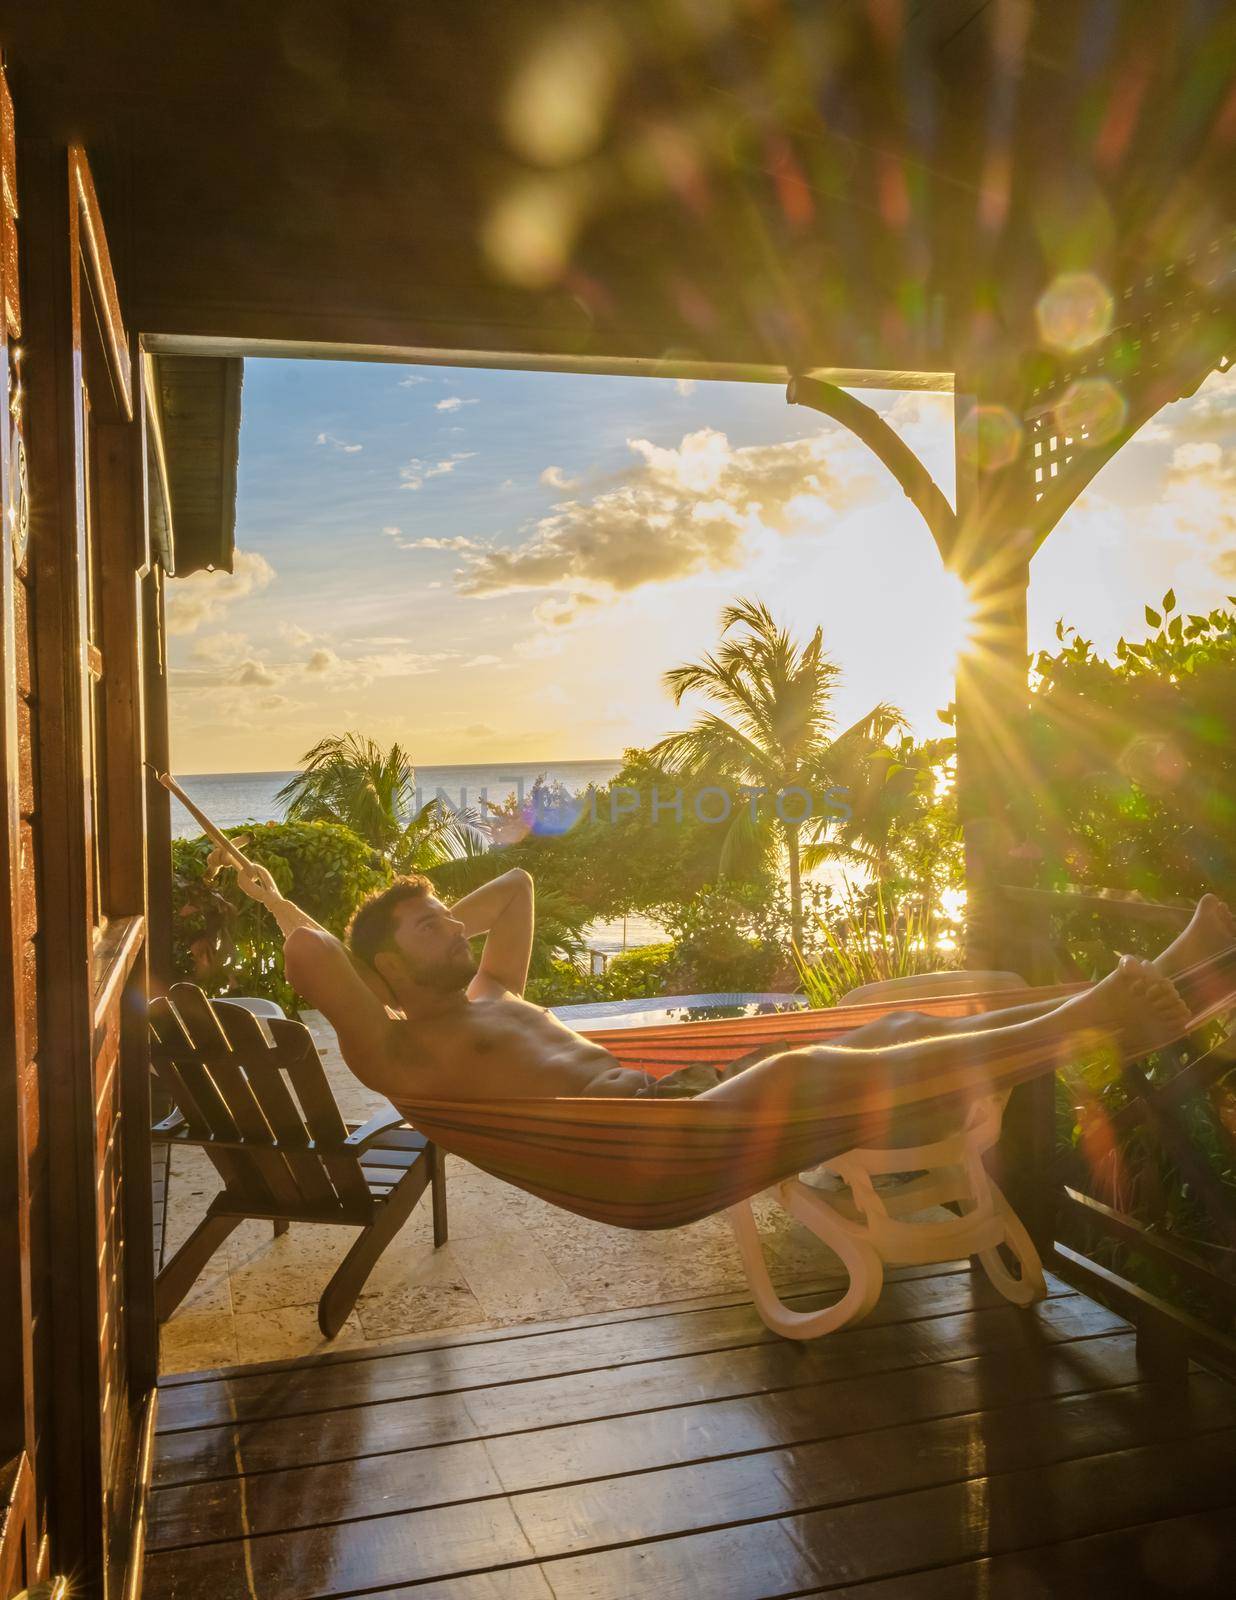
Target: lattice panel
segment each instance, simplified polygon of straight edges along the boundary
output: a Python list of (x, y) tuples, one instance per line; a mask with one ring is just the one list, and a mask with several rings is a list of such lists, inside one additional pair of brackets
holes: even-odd
[[(1028, 503), (1039, 505), (1050, 495), (1049, 528), (1093, 475), (1096, 463), (1090, 454), (1126, 437), (1165, 404), (1192, 393), (1211, 369), (1228, 367), (1233, 357), (1231, 322), (1236, 316), (1236, 226), (1220, 231), (1205, 249), (1129, 283), (1116, 303), (1113, 330), (1072, 362), (1058, 364), (1050, 378), (1033, 386), (1022, 417), (1025, 443), (1021, 456)], [(1223, 322), (1227, 323), (1226, 350), (1222, 338)]]

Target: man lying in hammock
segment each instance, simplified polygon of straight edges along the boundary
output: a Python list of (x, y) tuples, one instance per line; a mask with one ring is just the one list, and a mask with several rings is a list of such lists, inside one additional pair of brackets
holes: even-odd
[[(661, 1079), (617, 1063), (602, 1046), (586, 1039), (546, 1011), (523, 1000), (534, 927), (533, 880), (519, 868), (496, 878), (447, 907), (426, 878), (406, 878), (365, 902), (352, 921), (346, 946), (281, 896), (269, 872), (256, 865), (238, 875), (244, 890), (271, 910), (284, 933), (287, 980), (334, 1026), (346, 1062), (363, 1083), (394, 1101), (475, 1100), (516, 1097), (700, 1095), (742, 1106), (809, 1106), (826, 1094), (829, 1064), (848, 1066), (856, 1049), (870, 1054), (871, 1075), (931, 1077), (938, 1061), (941, 1071), (1015, 1052), (1065, 1063), (1099, 1035), (1109, 1038), (1131, 1059), (1178, 1037), (1215, 997), (1191, 978), (1188, 1007), (1171, 981), (1236, 946), (1236, 918), (1215, 896), (1204, 897), (1187, 929), (1152, 962), (1126, 956), (1103, 981), (1072, 997), (950, 1020), (911, 1012), (893, 1012), (826, 1045), (758, 1052), (722, 1070), (692, 1065)], [(486, 936), (478, 962), (468, 941)]]

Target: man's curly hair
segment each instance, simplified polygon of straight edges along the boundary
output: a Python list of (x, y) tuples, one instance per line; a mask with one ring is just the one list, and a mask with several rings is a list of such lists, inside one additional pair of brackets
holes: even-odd
[(399, 878), (389, 887), (371, 896), (360, 906), (349, 923), (346, 938), (352, 952), (371, 967), (377, 954), (392, 950), (395, 930), (394, 912), (399, 905), (410, 899), (422, 898), (434, 894), (434, 887), (427, 877), (417, 874)]

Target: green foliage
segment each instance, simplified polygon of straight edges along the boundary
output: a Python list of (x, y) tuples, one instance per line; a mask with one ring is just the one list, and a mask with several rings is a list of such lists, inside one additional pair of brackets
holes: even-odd
[(725, 883), (704, 888), (670, 917), (667, 925), (673, 937), (673, 952), (663, 968), (663, 992), (690, 993), (789, 991), (795, 987), (789, 907), (784, 893), (770, 896), (762, 886)]
[(812, 1007), (830, 1007), (859, 986), (917, 974), (942, 970), (956, 964), (955, 950), (940, 949), (938, 917), (919, 900), (901, 903), (878, 881), (866, 894), (857, 893), (847, 884), (846, 896), (827, 918), (818, 919), (823, 942), (811, 960), (797, 956), (799, 982)]
[(611, 957), (603, 974), (592, 975), (575, 963), (558, 960), (551, 962), (547, 970), (529, 981), (525, 996), (536, 1004), (560, 1005), (650, 997), (669, 992), (664, 981), (665, 971), (673, 956), (674, 948), (672, 944), (660, 944), (622, 952)]
[[(1150, 634), (1140, 642), (1121, 638), (1110, 661), (1063, 621), (1056, 626), (1058, 650), (1036, 657), (1029, 754), (1041, 788), (1026, 797), (1025, 825), (1042, 887), (1134, 890), (1148, 899), (1190, 901), (1209, 889), (1231, 900), (1236, 894), (1236, 612), (1223, 608), (1182, 616), (1172, 590), (1144, 611)], [(1065, 1181), (1217, 1262), (1222, 1245), (1211, 1211), (1159, 1140), (1142, 1122), (1111, 1122), (1130, 1099), (1122, 1075), (1111, 1063), (1097, 1060), (1057, 1083), (1057, 1148)], [(1236, 1123), (1236, 1074), (1229, 1074), (1205, 1096), (1194, 1096), (1179, 1105), (1180, 1130), (1228, 1200), (1236, 1190), (1231, 1130)], [(1110, 968), (1118, 947), (1151, 954), (1162, 930), (1112, 917), (1073, 913), (1059, 919), (1054, 930), (1073, 972), (1095, 977)], [(1077, 1238), (1100, 1258), (1148, 1289), (1205, 1316), (1214, 1309), (1157, 1263), (1109, 1240)], [(1179, 1069), (1170, 1058), (1156, 1058), (1146, 1070), (1152, 1082), (1165, 1081)]]
[(476, 847), (477, 837), (469, 816), (459, 815), (433, 800), (416, 809), (415, 774), (410, 758), (398, 743), (385, 750), (374, 741), (355, 732), (325, 737), (302, 757), (303, 769), (278, 792), (276, 799), (285, 803), (287, 821), (328, 822), (346, 827), (384, 856), (398, 875), (420, 870), (467, 852)]
[[(209, 994), (240, 994), (272, 998), (291, 1011), (297, 998), (283, 976), (282, 936), (270, 913), (240, 892), (232, 870), (215, 871), (210, 865), (211, 843), (202, 836), (173, 842), (173, 953), (177, 975), (200, 984)], [(253, 860), (270, 869), (282, 893), (340, 937), (361, 900), (392, 881), (391, 867), (375, 850), (348, 829), (328, 822), (271, 822), (224, 830)]]
[(1156, 899), (1195, 898), (1208, 889), (1222, 893), (1236, 886), (1236, 612), (1224, 609), (1182, 618), (1170, 590), (1158, 608), (1145, 608), (1154, 633), (1139, 643), (1121, 639), (1113, 662), (1099, 656), (1092, 643), (1061, 624), (1057, 628), (1060, 650), (1038, 655), (1029, 737), (1031, 763), (1042, 778), (1038, 793), (1027, 797), (1028, 829), (1039, 856), (1039, 882), (1044, 886), (1117, 887)]
[(669, 992), (665, 985), (666, 973), (675, 956), (675, 946), (671, 943), (661, 943), (621, 952), (610, 958), (604, 975), (605, 997), (616, 1000), (654, 996)]
[(785, 818), (765, 801), (752, 828), (748, 806), (738, 807), (726, 834), (720, 865), (727, 874), (746, 879), (761, 836), (781, 838), (789, 872), (791, 931), (795, 943), (801, 943), (804, 928), (800, 880), (801, 839), (815, 843), (817, 858), (828, 852), (838, 812), (824, 806), (824, 796), (854, 786), (889, 734), (904, 724), (902, 713), (888, 704), (877, 705), (848, 730), (837, 733), (831, 707), (841, 671), (825, 654), (819, 627), (804, 645), (797, 644), (760, 601), (741, 599), (724, 608), (719, 648), (701, 661), (672, 669), (664, 679), (677, 705), (688, 694), (702, 694), (714, 705), (688, 730), (662, 739), (648, 754), (669, 772), (692, 777), (707, 775), (785, 796), (801, 789), (813, 798), (811, 820), (800, 820), (785, 801)]

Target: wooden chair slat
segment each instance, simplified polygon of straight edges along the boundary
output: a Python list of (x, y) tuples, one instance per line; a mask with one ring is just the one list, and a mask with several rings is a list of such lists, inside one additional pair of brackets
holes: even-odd
[[(289, 1220), (355, 1224), (363, 1230), (320, 1297), (319, 1321), (325, 1336), (333, 1338), (356, 1300), (372, 1267), (439, 1170), (436, 1148), (408, 1128), (387, 1128), (366, 1148), (346, 1144), (350, 1130), (342, 1118), (311, 1034), (301, 1023), (272, 1018), (267, 1026), (245, 1007), (210, 1000), (192, 984), (178, 984), (150, 1006), (153, 1065), (186, 1120), (170, 1142), (202, 1146), (226, 1184), (200, 1225), (158, 1276), (157, 1308), (160, 1321), (170, 1315), (231, 1228), (246, 1216), (272, 1219), (277, 1229)], [(434, 1245), (446, 1240), (444, 1194), (434, 1181)]]
[[(212, 1004), (200, 995), (200, 1002), (210, 1010), (229, 1051), (212, 1059), (212, 1071), (232, 1109), (242, 1138), (255, 1147), (283, 1144), (285, 1133), (293, 1145), (305, 1147), (309, 1137), (276, 1065), (270, 1064), (275, 1052), (257, 1018), (247, 1009), (220, 1001)], [(288, 1152), (254, 1148), (254, 1159), (266, 1182), (273, 1200), (296, 1212), (307, 1204), (319, 1206), (335, 1199), (318, 1158), (310, 1152), (298, 1157)]]
[(215, 1001), (214, 1008), (232, 1047), (249, 1077), (252, 1090), (271, 1129), (283, 1147), (307, 1147), (312, 1140), (300, 1111), (286, 1086), (273, 1044), (257, 1017), (245, 1008), (222, 1001)]
[(208, 999), (196, 985), (181, 982), (173, 984), (169, 990), (168, 997), (196, 1051), (205, 1059), (227, 1052), (230, 1048), (226, 1035)]
[(304, 1024), (286, 1019), (270, 1019), (271, 1033), (281, 1066), (287, 1071), (304, 1112), (306, 1122), (316, 1145), (321, 1149), (342, 1145), (347, 1137), (347, 1127), (339, 1111), (311, 1034)]
[[(251, 1170), (244, 1191), (294, 1210), (302, 1209), (308, 1197), (302, 1194), (297, 1178), (282, 1153), (273, 1149), (276, 1138), (221, 1021), (210, 1001), (192, 984), (173, 984), (169, 997), (193, 1043), (195, 1051), (222, 1097), (240, 1138), (251, 1153)], [(268, 1054), (271, 1050), (252, 1016), (248, 1017), (255, 1027), (249, 1041)]]
[(281, 1063), (290, 1078), (321, 1159), (344, 1206), (368, 1206), (371, 1202), (370, 1192), (360, 1172), (356, 1152), (346, 1149), (347, 1127), (339, 1111), (311, 1034), (303, 1024), (284, 1019), (271, 1019), (270, 1028)]

